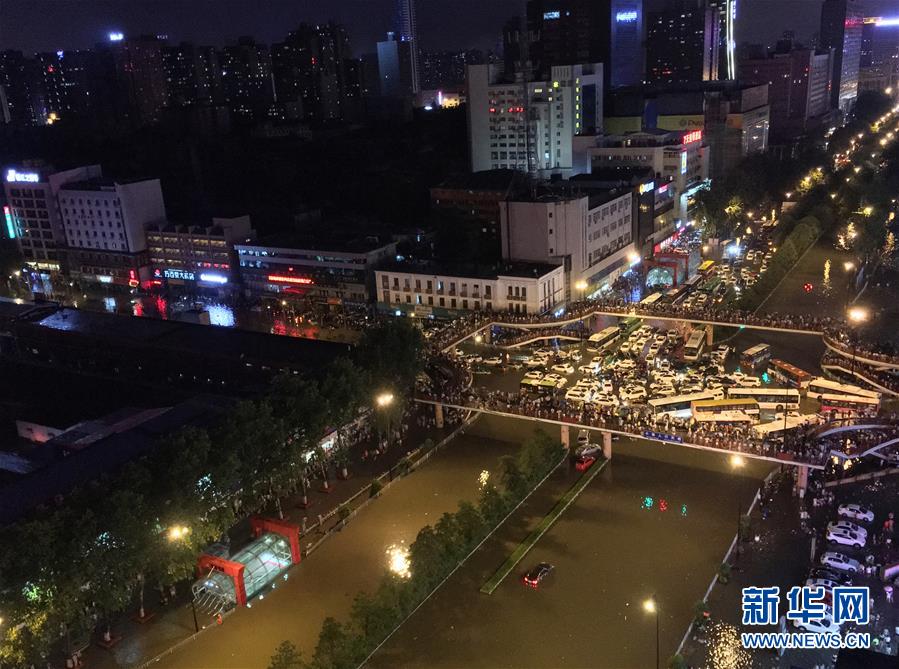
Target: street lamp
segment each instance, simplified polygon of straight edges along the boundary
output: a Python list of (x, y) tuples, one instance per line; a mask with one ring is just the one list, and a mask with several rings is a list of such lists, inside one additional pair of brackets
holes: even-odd
[(854, 263), (850, 261), (846, 261), (843, 265), (845, 271), (848, 272), (852, 271), (855, 267)]
[(376, 396), (376, 403), (379, 408), (383, 409), (386, 417), (387, 426), (387, 446), (389, 449), (391, 438), (391, 416), (389, 408), (394, 402), (394, 395), (389, 392), (383, 392)]
[(186, 538), (190, 533), (190, 528), (182, 525), (174, 525), (169, 528), (167, 535), (169, 541), (172, 542), (178, 541)]
[[(734, 567), (738, 564), (740, 552), (740, 531), (742, 516), (742, 498), (743, 486), (738, 483), (738, 518), (736, 538), (734, 546)], [(735, 472), (745, 466), (746, 462), (745, 458), (741, 455), (737, 454), (730, 455), (730, 466)]]
[(655, 596), (653, 596), (643, 602), (644, 611), (655, 616), (656, 630), (656, 665), (657, 669), (660, 669), (660, 625), (659, 608)]
[(580, 280), (575, 283), (575, 288), (579, 291), (581, 300), (583, 300), (584, 296), (584, 292), (585, 292), (588, 286), (587, 282), (584, 280)]
[(855, 372), (857, 348), (858, 327), (869, 319), (869, 312), (865, 307), (855, 306), (847, 310), (847, 316), (850, 323), (853, 328), (852, 345), (852, 363), (851, 372), (854, 377)]

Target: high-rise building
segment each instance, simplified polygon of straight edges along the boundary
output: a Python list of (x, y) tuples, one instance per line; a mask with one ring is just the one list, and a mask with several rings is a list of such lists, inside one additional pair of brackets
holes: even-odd
[(795, 48), (786, 53), (775, 53), (765, 58), (741, 60), (739, 69), (740, 81), (749, 84), (767, 84), (769, 88), (770, 115), (771, 131), (780, 138), (797, 136), (821, 125), (829, 116), (831, 97), (831, 84), (833, 64), (833, 52), (829, 49), (817, 51), (809, 49)]
[(265, 117), (274, 99), (274, 91), (271, 73), (271, 60), (268, 48), (264, 45), (258, 44), (250, 37), (240, 37), (236, 44), (225, 46), (219, 57), (222, 74), (222, 85), (224, 102), (230, 107), (232, 114), (245, 120), (259, 120)]
[(503, 55), (505, 71), (509, 77), (517, 70), (523, 70), (528, 53), (528, 44), (527, 33), (521, 16), (511, 17), (503, 26)]
[(894, 69), (899, 69), (899, 22), (894, 18), (872, 17), (866, 17), (863, 24), (860, 63), (860, 67), (883, 66)]
[(646, 80), (651, 83), (679, 83), (718, 80), (720, 36), (720, 12), (708, 6), (704, 0), (678, 0), (666, 10), (648, 13), (646, 35)]
[(717, 13), (718, 19), (719, 46), (718, 75), (718, 80), (733, 80), (737, 77), (736, 46), (737, 0), (707, 0), (707, 5)]
[(112, 41), (110, 47), (118, 86), (126, 102), (131, 123), (138, 125), (153, 123), (159, 120), (162, 112), (168, 101), (168, 90), (162, 52), (164, 41), (155, 36), (143, 35), (136, 37)]
[(31, 77), (32, 72), (29, 60), (24, 57), (21, 51), (7, 50), (0, 52), (0, 86), (3, 90), (5, 101), (5, 111), (0, 116), (0, 120), (16, 126), (34, 125), (38, 123), (33, 106), (32, 94), (37, 82)]
[(397, 0), (397, 12), (395, 33), (399, 42), (405, 42), (409, 44), (410, 74), (412, 93), (416, 95), (420, 90), (420, 74), (419, 57), (420, 45), (417, 34), (417, 24), (415, 6), (415, 0)]
[(168, 88), (169, 105), (175, 107), (191, 106), (200, 103), (208, 103), (216, 101), (220, 96), (220, 70), (217, 51), (211, 47), (196, 46), (183, 41), (180, 45), (165, 45), (162, 50), (163, 62)]
[(388, 32), (386, 40), (377, 43), (378, 64), (380, 84), (380, 92), (382, 96), (394, 98), (410, 97), (418, 92), (418, 84), (413, 55), (414, 51), (414, 42), (399, 40), (394, 32)]
[(643, 80), (643, 0), (529, 0), (527, 6), (527, 26), (529, 41), (529, 59), (534, 69), (534, 77), (547, 77), (552, 66), (603, 62), (604, 86), (638, 85)]
[(822, 6), (820, 37), (820, 47), (834, 50), (833, 81), (831, 92), (832, 106), (839, 109), (845, 113), (849, 112), (857, 96), (863, 20), (862, 3), (857, 0), (825, 0)]
[(551, 67), (547, 80), (525, 81), (520, 77), (513, 81), (503, 78), (498, 65), (472, 65), (467, 68), (466, 89), (471, 171), (509, 168), (545, 176), (553, 173), (572, 174), (582, 171), (575, 161), (572, 142), (575, 135), (595, 132), (602, 127), (603, 91), (602, 85), (603, 67), (600, 63)]

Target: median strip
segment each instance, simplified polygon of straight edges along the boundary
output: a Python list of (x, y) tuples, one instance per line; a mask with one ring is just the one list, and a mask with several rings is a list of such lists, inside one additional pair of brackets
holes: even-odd
[(509, 557), (480, 589), (483, 594), (492, 594), (499, 586), (506, 577), (520, 562), (553, 524), (606, 465), (608, 460), (597, 463), (581, 476), (579, 480), (563, 495), (553, 508), (541, 521), (525, 540), (519, 544)]

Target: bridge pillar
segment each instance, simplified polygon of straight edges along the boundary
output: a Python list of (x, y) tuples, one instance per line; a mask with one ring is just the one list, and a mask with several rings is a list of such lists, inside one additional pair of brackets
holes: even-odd
[(705, 329), (706, 329), (706, 345), (711, 346), (713, 342), (714, 334), (714, 326), (708, 324)]
[(808, 486), (808, 480), (809, 468), (806, 466), (798, 466), (797, 471), (795, 485), (795, 491), (800, 499), (804, 498), (805, 493)]
[(570, 433), (568, 425), (561, 425), (561, 442), (565, 449), (568, 450), (570, 449)]
[(612, 456), (612, 434), (609, 432), (602, 432), (602, 449), (603, 455), (606, 460), (611, 460)]
[(438, 429), (442, 429), (444, 426), (444, 421), (443, 406), (440, 404), (435, 404), (435, 424)]

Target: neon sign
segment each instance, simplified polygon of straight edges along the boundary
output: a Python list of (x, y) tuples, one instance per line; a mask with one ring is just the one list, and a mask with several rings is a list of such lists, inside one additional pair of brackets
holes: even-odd
[(544, 20), (554, 20), (560, 18), (560, 11), (550, 11), (548, 12), (544, 12), (543, 17)]
[(38, 173), (32, 172), (19, 172), (14, 169), (8, 169), (6, 176), (6, 182), (13, 182), (38, 183), (40, 180)]
[(621, 23), (632, 23), (637, 21), (638, 17), (638, 12), (634, 10), (629, 11), (623, 11), (617, 12), (616, 17), (616, 22)]
[(687, 170), (687, 155), (686, 151), (685, 151), (681, 153), (681, 174), (686, 174)]
[(219, 284), (224, 284), (228, 283), (228, 278), (219, 274), (211, 273), (200, 273), (200, 281)]
[(7, 230), (9, 239), (16, 239), (16, 231), (11, 211), (9, 206), (4, 206), (3, 208)]
[(699, 141), (702, 139), (702, 130), (695, 130), (684, 135), (682, 142), (684, 145)]
[(124, 34), (121, 32), (109, 32), (108, 37), (109, 41), (114, 42), (119, 42), (124, 40)]
[(653, 190), (654, 190), (655, 186), (654, 182), (645, 183), (640, 185), (639, 190), (639, 194), (644, 194)]
[(298, 277), (279, 275), (268, 275), (267, 280), (274, 283), (284, 283), (306, 285), (310, 285), (314, 283), (312, 279), (304, 277)]
[(167, 279), (174, 279), (179, 280), (194, 281), (196, 280), (195, 273), (190, 271), (179, 269), (165, 269), (163, 272), (163, 276)]

